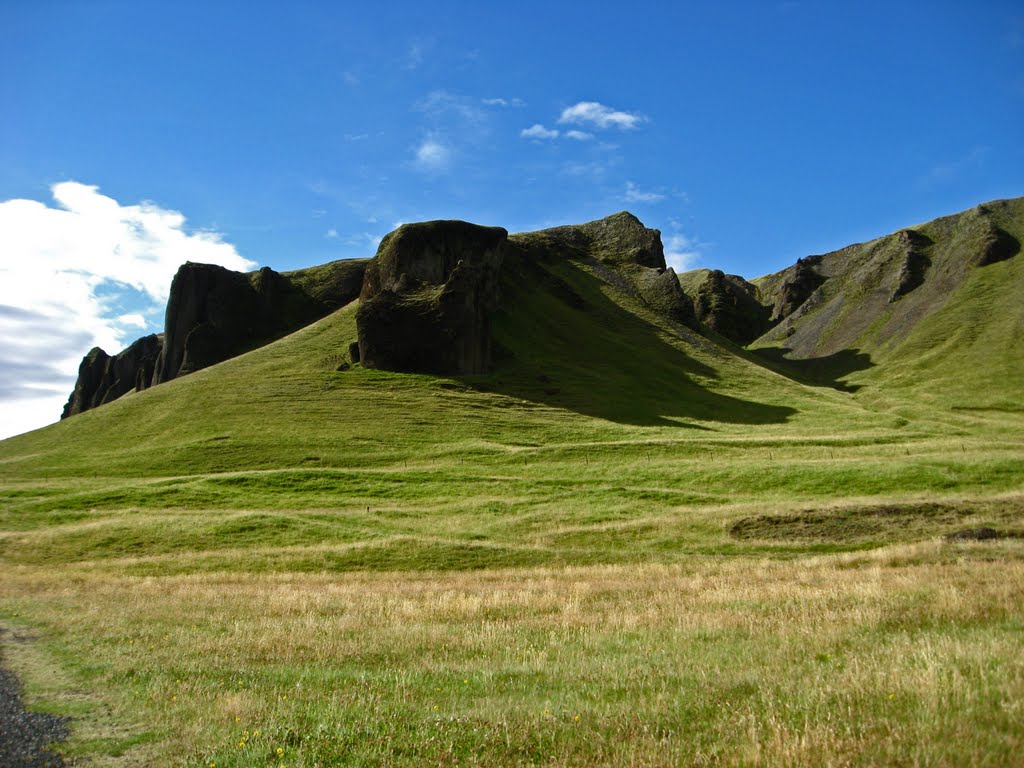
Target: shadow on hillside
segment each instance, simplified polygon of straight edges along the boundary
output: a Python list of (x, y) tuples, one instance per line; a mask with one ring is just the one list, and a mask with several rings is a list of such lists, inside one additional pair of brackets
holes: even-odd
[(493, 321), (496, 372), (488, 376), (466, 378), (464, 382), (479, 390), (502, 394), (619, 423), (643, 426), (672, 426), (701, 429), (699, 425), (680, 423), (680, 419), (756, 425), (782, 423), (797, 412), (794, 408), (763, 403), (713, 391), (700, 381), (720, 379), (719, 371), (692, 358), (663, 338), (667, 331), (631, 313), (602, 293), (602, 281), (569, 261), (546, 265), (522, 262), (503, 266), (502, 304)]
[(759, 359), (769, 368), (803, 384), (818, 386), (827, 386), (843, 392), (856, 392), (862, 387), (839, 380), (852, 372), (868, 369), (874, 366), (869, 354), (853, 350), (844, 350), (824, 357), (800, 359), (792, 359), (785, 356), (793, 351), (787, 348), (762, 348), (749, 350), (754, 359)]

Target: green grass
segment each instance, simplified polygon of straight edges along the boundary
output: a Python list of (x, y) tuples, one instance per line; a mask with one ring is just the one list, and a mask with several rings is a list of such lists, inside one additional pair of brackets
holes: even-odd
[[(1024, 410), (1016, 406), (1020, 357), (1008, 360), (984, 389), (958, 383), (955, 368), (987, 366), (982, 349), (1019, 349), (1012, 319), (979, 333), (974, 343), (941, 346), (984, 296), (1010, 301), (999, 286), (1019, 269), (1014, 260), (990, 266), (904, 343), (921, 352), (831, 377), (858, 384), (845, 391), (825, 376), (784, 377), (785, 363), (745, 356), (666, 322), (574, 262), (506, 265), (503, 308), (494, 321), (498, 365), (491, 376), (442, 378), (339, 367), (355, 334), (353, 304), (274, 344), (0, 444), (0, 622), (37, 640), (4, 648), (34, 702), (75, 717), (66, 751), (80, 765), (286, 766), (365, 765), (875, 765), (1010, 764), (1024, 750), (1024, 668), (1018, 648), (1024, 621)], [(942, 536), (982, 525), (1006, 534), (992, 542), (959, 544)]]

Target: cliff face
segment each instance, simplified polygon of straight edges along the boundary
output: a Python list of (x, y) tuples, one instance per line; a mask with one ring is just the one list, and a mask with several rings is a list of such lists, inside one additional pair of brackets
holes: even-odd
[(166, 312), (164, 346), (157, 365), (153, 383), (159, 383), (204, 368), (262, 345), (304, 326), (355, 299), (361, 286), (367, 260), (345, 260), (315, 268), (282, 274), (267, 267), (252, 273), (238, 273), (213, 265), (187, 263), (180, 268), (173, 281)]
[(99, 347), (93, 348), (82, 360), (76, 385), (63, 411), (61, 419), (111, 401), (132, 391), (145, 389), (152, 384), (155, 368), (162, 346), (162, 336), (150, 335), (138, 340), (115, 356), (111, 356)]
[(719, 270), (708, 270), (704, 269), (684, 273), (683, 278), (686, 285), (686, 294), (692, 301), (697, 324), (742, 345), (756, 338), (769, 327), (769, 309), (761, 304), (757, 288), (739, 276), (726, 274)]
[(802, 259), (796, 265), (756, 281), (762, 302), (773, 307), (773, 326), (755, 341), (757, 346), (783, 346), (790, 357), (803, 359), (829, 356), (850, 348), (866, 352), (894, 349), (929, 317), (941, 311), (964, 288), (998, 264), (1014, 258), (1022, 246), (1013, 232), (1024, 213), (1024, 199), (996, 201), (834, 252)]
[(134, 389), (142, 389), (212, 365), (277, 339), (314, 321), (358, 297), (368, 259), (341, 260), (304, 270), (280, 273), (266, 267), (254, 273), (239, 273), (214, 265), (185, 263), (174, 277), (165, 316), (165, 333), (140, 339), (113, 358), (100, 348), (93, 349), (82, 360), (78, 380), (63, 414), (64, 418), (110, 401)]
[(480, 226), (458, 221), (436, 221), (405, 225), (385, 237), (366, 271), (357, 314), (359, 361), (367, 367), (397, 371), (448, 374), (473, 374), (485, 372), (491, 365), (490, 316), (498, 306), (498, 278), (507, 246), (507, 230)]
[(266, 267), (253, 274), (238, 273), (213, 265), (187, 263), (180, 268), (173, 281), (165, 319), (165, 343), (157, 368), (154, 383), (160, 383), (203, 368), (242, 353), (313, 321), (325, 313), (322, 305), (278, 273)]
[(631, 213), (623, 211), (602, 219), (583, 224), (558, 227), (513, 236), (512, 241), (527, 257), (536, 259), (569, 258), (589, 262), (592, 267), (620, 289), (638, 298), (651, 309), (667, 316), (679, 323), (695, 326), (696, 321), (692, 299), (683, 291), (675, 271), (666, 265), (660, 231), (646, 227)]
[(545, 284), (545, 288), (574, 307), (583, 300), (538, 264), (561, 260), (584, 262), (607, 282), (654, 310), (680, 323), (695, 324), (692, 301), (685, 294), (674, 271), (666, 268), (660, 232), (645, 227), (633, 214), (622, 212), (597, 221), (508, 236), (504, 229), (479, 226), (458, 221), (437, 221), (403, 226), (385, 238), (366, 272), (357, 319), (358, 345), (350, 354), (365, 366), (398, 371), (446, 374), (477, 374), (490, 370), (492, 354), (491, 316), (499, 306), (502, 265), (510, 260)]

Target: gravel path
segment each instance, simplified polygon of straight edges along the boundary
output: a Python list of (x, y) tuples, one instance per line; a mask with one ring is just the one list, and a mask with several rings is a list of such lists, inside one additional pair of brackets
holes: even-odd
[(4, 768), (59, 768), (65, 764), (61, 757), (45, 747), (49, 744), (63, 740), (68, 737), (67, 718), (25, 711), (20, 694), (20, 685), (15, 675), (6, 669), (0, 668), (0, 765)]

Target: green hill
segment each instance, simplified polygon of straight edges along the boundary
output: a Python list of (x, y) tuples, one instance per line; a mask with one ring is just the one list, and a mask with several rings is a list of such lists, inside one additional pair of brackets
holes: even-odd
[[(485, 373), (432, 375), (370, 369), (352, 359), (362, 345), (358, 299), (281, 339), (0, 444), (0, 622), (9, 632), (36, 632), (40, 644), (10, 646), (9, 659), (48, 708), (76, 717), (67, 753), (84, 765), (396, 765), (939, 764), (1012, 763), (1024, 735), (1011, 703), (1024, 697), (1018, 635), (1024, 622), (1024, 413), (1021, 409), (1021, 256), (985, 257), (1024, 235), (1021, 202), (1008, 200), (812, 260), (806, 266), (755, 281), (721, 279), (775, 319), (748, 351), (702, 319), (745, 317), (730, 287), (699, 292), (711, 273), (676, 277), (659, 262), (660, 240), (626, 213), (578, 226), (490, 239), (500, 251), (500, 274), (466, 256), (434, 284), (375, 273), (392, 306), (427, 321), (431, 344), (454, 323), (489, 328), (490, 367)], [(480, 307), (490, 307), (490, 274), (498, 274), (496, 307), (480, 326)], [(427, 225), (406, 225), (405, 241), (430, 234)]]
[[(990, 202), (967, 211), (815, 258), (811, 270), (819, 283), (802, 304), (751, 345), (755, 348), (774, 348), (789, 360), (818, 361), (818, 370), (836, 374), (850, 386), (870, 390), (870, 396), (904, 398), (931, 408), (1018, 410), (1020, 381), (1024, 379), (1024, 355), (1022, 351), (1024, 264), (1018, 256), (1024, 232), (1024, 198)], [(793, 274), (793, 268), (755, 281), (765, 303), (778, 303), (784, 284)], [(814, 371), (815, 363), (796, 364)]]

